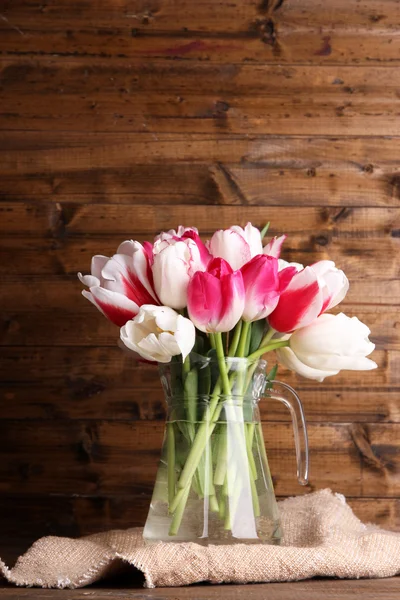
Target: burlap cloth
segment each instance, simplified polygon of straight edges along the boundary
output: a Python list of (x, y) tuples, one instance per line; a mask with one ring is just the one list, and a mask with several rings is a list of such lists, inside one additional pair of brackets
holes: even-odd
[(342, 495), (334, 494), (329, 489), (281, 501), (280, 507), (284, 537), (281, 546), (260, 545), (202, 546), (192, 543), (162, 543), (146, 546), (142, 543), (142, 529), (115, 530), (79, 539), (45, 537), (39, 540), (20, 558), (11, 570), (0, 560), (0, 571), (7, 580), (21, 586), (34, 586), (64, 588), (75, 588), (85, 586), (108, 576), (124, 562), (144, 572), (146, 587), (169, 586), (180, 586), (202, 581), (243, 583), (299, 580), (319, 576), (334, 576), (342, 578), (376, 578), (393, 576), (400, 573), (400, 534), (383, 530), (376, 526), (363, 524), (353, 513)]

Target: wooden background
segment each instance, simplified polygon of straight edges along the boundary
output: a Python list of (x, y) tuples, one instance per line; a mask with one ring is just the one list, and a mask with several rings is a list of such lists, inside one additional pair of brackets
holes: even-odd
[(342, 309), (371, 325), (378, 371), (343, 374), (318, 384), (281, 371), (281, 377), (299, 389), (308, 415), (311, 452), (311, 482), (305, 491), (296, 484), (293, 446), (288, 416), (264, 406), (265, 435), (279, 497), (329, 487), (346, 495), (360, 518), (400, 529), (400, 320), (399, 316), (400, 170), (400, 5), (394, 0), (2, 0), (0, 14), (1, 77), (0, 82), (1, 303), (0, 498), (0, 556), (46, 533), (72, 535), (143, 524), (155, 474), (163, 429), (164, 403), (154, 370), (138, 366), (116, 346), (118, 331), (81, 297), (76, 271), (88, 272), (92, 254), (112, 254), (123, 239), (148, 239), (157, 231), (182, 224), (197, 225), (203, 234), (234, 224), (272, 222), (271, 234), (288, 233), (284, 257), (307, 263), (330, 257), (347, 272), (352, 285)]

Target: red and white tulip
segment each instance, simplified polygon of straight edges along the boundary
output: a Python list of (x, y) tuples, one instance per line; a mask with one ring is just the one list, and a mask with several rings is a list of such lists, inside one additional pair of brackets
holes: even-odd
[[(281, 293), (277, 306), (273, 312), (269, 315), (268, 319), (270, 326), (278, 332), (287, 333), (310, 324), (317, 318), (321, 311), (323, 304), (323, 293), (317, 275), (311, 267), (307, 267), (301, 271), (293, 273), (296, 269), (292, 267), (293, 271), (289, 278), (289, 282)], [(281, 278), (285, 273), (286, 269), (281, 272)]]
[(85, 285), (89, 287), (89, 291), (83, 289), (82, 294), (90, 301), (113, 323), (120, 326), (137, 314), (141, 305), (148, 303), (158, 303), (158, 299), (153, 287), (148, 248), (143, 247), (139, 242), (127, 241), (121, 244), (114, 256), (110, 258), (99, 255), (93, 257), (91, 267), (91, 275), (78, 274), (80, 281)]

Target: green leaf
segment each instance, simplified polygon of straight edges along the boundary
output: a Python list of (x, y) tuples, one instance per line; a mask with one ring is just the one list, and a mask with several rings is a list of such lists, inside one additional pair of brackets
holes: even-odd
[(263, 337), (266, 326), (266, 322), (265, 319), (253, 322), (251, 330), (251, 337), (250, 341), (249, 354), (251, 354), (256, 351), (259, 347)]
[(273, 368), (271, 370), (267, 375), (266, 378), (267, 382), (265, 388), (266, 389), (272, 389), (272, 383), (269, 383), (274, 380), (275, 380), (278, 369), (278, 364), (275, 364)]
[(275, 379), (278, 369), (278, 364), (275, 364), (273, 368), (271, 370), (267, 375), (267, 380), (270, 381)]
[(265, 237), (266, 233), (267, 233), (270, 226), (270, 222), (268, 222), (261, 231), (261, 240)]

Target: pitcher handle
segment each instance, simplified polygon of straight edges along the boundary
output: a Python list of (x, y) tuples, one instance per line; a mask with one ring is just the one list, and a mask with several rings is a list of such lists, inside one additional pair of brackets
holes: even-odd
[[(263, 397), (270, 399), (276, 400), (284, 404), (290, 411), (292, 421), (294, 436), (297, 467), (297, 478), (300, 484), (304, 486), (308, 484), (309, 470), (309, 458), (308, 437), (305, 416), (302, 403), (295, 390), (287, 384), (276, 380), (268, 382), (274, 386), (281, 386), (287, 391), (285, 395), (281, 395), (273, 388), (263, 393)], [(287, 396), (288, 391), (293, 398), (289, 399)]]

